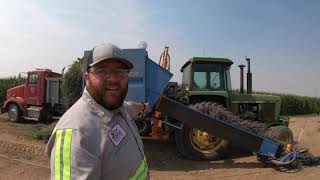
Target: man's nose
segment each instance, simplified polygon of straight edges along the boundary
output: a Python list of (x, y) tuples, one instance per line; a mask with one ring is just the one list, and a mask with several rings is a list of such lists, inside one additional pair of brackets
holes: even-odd
[(122, 78), (114, 74), (112, 74), (108, 77), (106, 77), (106, 81), (110, 82), (114, 82), (112, 83), (116, 82), (120, 82), (121, 79)]

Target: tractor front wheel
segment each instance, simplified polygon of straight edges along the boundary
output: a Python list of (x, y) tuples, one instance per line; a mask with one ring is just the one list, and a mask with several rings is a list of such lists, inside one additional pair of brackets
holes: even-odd
[[(223, 158), (225, 156), (226, 150), (229, 144), (226, 140), (221, 139), (214, 136), (210, 133), (191, 127), (185, 124), (181, 130), (176, 130), (175, 134), (175, 138), (178, 151), (185, 157), (189, 159), (200, 160), (214, 160)], [(222, 108), (222, 106), (212, 103), (208, 102), (196, 103), (198, 104), (191, 105), (191, 109), (192, 108), (205, 113), (215, 118), (218, 109)]]

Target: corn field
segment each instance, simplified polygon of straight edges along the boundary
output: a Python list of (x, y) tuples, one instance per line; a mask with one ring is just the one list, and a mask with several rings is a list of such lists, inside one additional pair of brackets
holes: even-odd
[[(284, 94), (268, 92), (263, 92), (258, 91), (254, 92), (258, 94), (275, 95), (281, 97), (281, 115), (298, 115), (313, 114), (320, 113), (320, 98), (316, 97), (298, 96), (299, 95)], [(62, 85), (62, 90), (64, 95), (65, 105), (66, 107), (70, 107), (81, 95), (81, 68), (79, 61), (75, 61), (64, 76), (64, 81)], [(2, 102), (6, 100), (6, 93), (7, 89), (14, 87), (23, 83), (26, 81), (26, 78), (18, 77), (0, 78), (0, 105), (2, 105)]]
[(287, 94), (274, 93), (266, 92), (255, 92), (253, 93), (262, 94), (279, 96), (281, 99), (281, 109), (280, 114), (283, 115), (296, 115), (315, 114), (319, 114), (320, 112), (320, 98), (318, 97), (314, 97), (302, 96)]
[(2, 104), (6, 99), (6, 93), (7, 89), (9, 89), (16, 86), (21, 84), (25, 82), (26, 80), (27, 79), (19, 76), (17, 77), (12, 77), (4, 78), (0, 78), (0, 102), (1, 106)]

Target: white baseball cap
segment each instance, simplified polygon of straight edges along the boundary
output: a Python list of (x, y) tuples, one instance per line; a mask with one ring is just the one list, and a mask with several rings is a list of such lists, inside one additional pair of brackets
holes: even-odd
[(110, 43), (106, 44), (102, 44), (94, 47), (94, 48), (92, 51), (92, 63), (88, 66), (91, 67), (98, 63), (102, 61), (111, 60), (111, 59), (119, 61), (125, 65), (126, 65), (128, 69), (132, 69), (133, 68), (133, 64), (125, 57), (125, 54), (122, 49), (121, 49), (115, 45)]

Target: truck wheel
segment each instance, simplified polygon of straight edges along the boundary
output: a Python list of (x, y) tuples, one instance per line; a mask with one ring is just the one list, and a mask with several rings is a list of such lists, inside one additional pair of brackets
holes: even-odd
[(11, 105), (10, 103), (8, 110), (9, 120), (13, 122), (17, 122), (21, 119), (20, 118), (21, 113), (19, 108), (17, 105), (18, 104), (13, 103)]
[[(226, 150), (229, 144), (227, 141), (216, 137), (211, 134), (201, 130), (193, 128), (186, 124), (184, 124), (182, 130), (176, 130), (175, 134), (175, 138), (178, 151), (184, 156), (190, 159), (199, 160), (214, 160), (219, 159), (225, 156)], [(196, 103), (198, 104), (191, 105), (191, 108), (195, 109), (208, 114), (213, 117), (216, 117), (215, 112), (221, 107), (216, 104), (208, 102)]]
[(293, 142), (293, 134), (291, 130), (291, 129), (284, 125), (277, 125), (279, 126), (274, 126), (269, 128), (265, 134), (265, 136), (266, 136), (274, 140), (276, 140), (282, 143), (287, 144), (292, 144)]
[(52, 114), (51, 113), (47, 113), (40, 119), (46, 124), (51, 124), (52, 122)]
[(52, 120), (52, 114), (49, 110), (49, 107), (45, 106), (46, 107), (43, 107), (42, 111), (41, 109), (39, 120), (45, 123), (46, 124), (51, 124)]

